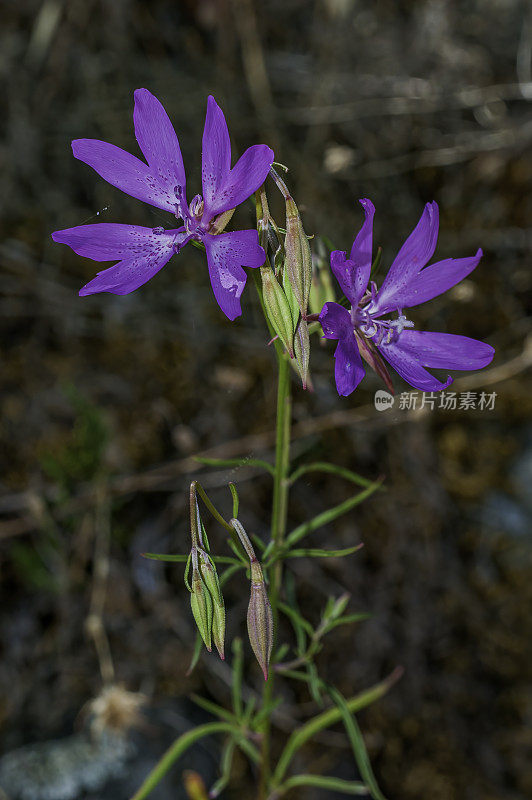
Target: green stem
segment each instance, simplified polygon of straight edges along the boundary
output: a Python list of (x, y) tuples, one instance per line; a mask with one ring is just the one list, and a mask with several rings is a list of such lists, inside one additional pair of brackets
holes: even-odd
[[(278, 363), (277, 419), (276, 426), (276, 449), (271, 531), (271, 538), (277, 548), (281, 548), (286, 534), (287, 512), (290, 483), (288, 478), (290, 465), (291, 404), (290, 385), (290, 368), (288, 360), (284, 353), (276, 350)], [(261, 763), (260, 798), (266, 798), (270, 776), (270, 717), (266, 715), (261, 726), (262, 743), (261, 754)], [(271, 605), (275, 632), (278, 622), (278, 606), (282, 575), (282, 560), (278, 559), (273, 566), (270, 574), (269, 597)], [(262, 707), (267, 708), (271, 705), (275, 675), (274, 670), (270, 668), (267, 682), (264, 686), (262, 702)]]
[(231, 733), (235, 730), (234, 724), (223, 722), (212, 722), (197, 727), (185, 733), (177, 739), (172, 744), (148, 776), (131, 800), (144, 800), (153, 790), (178, 758), (193, 744), (198, 740), (210, 734), (225, 732)]

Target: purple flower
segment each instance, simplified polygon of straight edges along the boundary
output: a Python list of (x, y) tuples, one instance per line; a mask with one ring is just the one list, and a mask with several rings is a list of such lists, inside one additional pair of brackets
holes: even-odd
[[(479, 262), (483, 252), (479, 249), (475, 256), (458, 259), (446, 259), (426, 267), (435, 250), (439, 224), (438, 207), (435, 202), (427, 204), (417, 225), (398, 253), (380, 289), (372, 281), (368, 289), (372, 259), (373, 218), (375, 209), (370, 200), (362, 199), (365, 221), (355, 239), (349, 257), (342, 251), (331, 252), (331, 267), (351, 306), (349, 310), (334, 302), (326, 302), (319, 316), (325, 337), (339, 341), (335, 353), (335, 377), (338, 394), (346, 396), (353, 392), (365, 375), (361, 355), (382, 375), (386, 374), (382, 357), (410, 384), (420, 390), (432, 391), (445, 389), (452, 381), (451, 377), (442, 383), (424, 368), (471, 370), (483, 368), (492, 361), (494, 349), (488, 344), (463, 336), (414, 330), (414, 324), (404, 315), (403, 310), (421, 304), (448, 290), (472, 272)], [(397, 318), (389, 318), (396, 312)]]
[(216, 234), (215, 224), (218, 216), (235, 208), (259, 188), (266, 179), (273, 161), (273, 151), (264, 144), (249, 147), (231, 169), (231, 150), (228, 129), (223, 113), (211, 95), (208, 99), (202, 146), (202, 196), (196, 195), (189, 205), (186, 199), (186, 179), (179, 143), (172, 125), (161, 103), (146, 89), (135, 90), (134, 126), (136, 138), (147, 163), (111, 144), (94, 139), (80, 139), (72, 142), (74, 156), (89, 165), (108, 182), (130, 195), (173, 214), (185, 224), (171, 230), (116, 224), (91, 224), (54, 232), (51, 236), (55, 241), (69, 245), (77, 254), (98, 261), (119, 261), (103, 271), (79, 291), (81, 296), (105, 291), (121, 295), (130, 293), (148, 281), (192, 238), (205, 245), (211, 283), (218, 305), (231, 321), (241, 314), (240, 298), (247, 278), (243, 266), (255, 268), (264, 264), (265, 255), (254, 229)]

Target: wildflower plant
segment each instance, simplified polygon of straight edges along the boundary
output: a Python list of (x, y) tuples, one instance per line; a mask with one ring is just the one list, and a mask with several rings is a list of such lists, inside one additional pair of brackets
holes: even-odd
[[(379, 290), (371, 276), (381, 258), (373, 249), (374, 206), (369, 199), (360, 200), (365, 218), (349, 252), (327, 251), (322, 240), (308, 237), (297, 205), (267, 145), (250, 146), (231, 168), (231, 149), (225, 117), (213, 97), (208, 98), (202, 145), (202, 192), (188, 202), (184, 167), (177, 136), (160, 102), (146, 88), (135, 91), (134, 126), (144, 161), (106, 142), (76, 139), (72, 145), (74, 154), (120, 190), (172, 214), (182, 225), (166, 229), (113, 224), (90, 224), (54, 232), (53, 239), (96, 261), (115, 261), (81, 289), (80, 296), (101, 292), (126, 294), (140, 288), (190, 242), (204, 250), (216, 303), (230, 321), (241, 315), (241, 299), (250, 268), (277, 360), (277, 410), (275, 460), (207, 460), (217, 466), (250, 463), (265, 470), (274, 481), (269, 541), (246, 533), (236, 485), (230, 484), (232, 514), (228, 517), (216, 508), (197, 480), (190, 487), (190, 553), (146, 555), (154, 559), (185, 563), (185, 581), (198, 634), (190, 669), (194, 667), (204, 647), (226, 659), (224, 586), (229, 580), (250, 580), (247, 629), (250, 645), (265, 680), (258, 704), (255, 694), (244, 703), (242, 692), (243, 648), (239, 637), (231, 643), (233, 684), (232, 708), (223, 708), (205, 699), (197, 701), (218, 719), (187, 731), (174, 742), (132, 798), (144, 800), (179, 757), (198, 740), (213, 733), (224, 736), (219, 778), (208, 794), (216, 798), (230, 782), (234, 750), (241, 749), (255, 773), (259, 800), (276, 800), (296, 788), (310, 786), (347, 795), (367, 795), (382, 800), (355, 715), (384, 695), (399, 676), (399, 669), (375, 685), (347, 698), (319, 676), (315, 661), (324, 637), (341, 625), (351, 625), (365, 616), (347, 611), (349, 596), (330, 597), (316, 627), (298, 609), (297, 593), (282, 580), (285, 559), (347, 557), (360, 550), (360, 542), (342, 550), (304, 547), (305, 537), (348, 512), (381, 488), (382, 479), (371, 481), (331, 463), (309, 463), (292, 470), (290, 457), (292, 376), (298, 374), (303, 389), (310, 385), (311, 340), (322, 336), (337, 342), (334, 354), (336, 387), (340, 396), (351, 395), (364, 376), (363, 358), (393, 392), (386, 362), (406, 381), (420, 390), (444, 390), (453, 379), (438, 380), (427, 369), (472, 370), (489, 365), (494, 353), (492, 346), (460, 335), (418, 331), (405, 311), (446, 291), (473, 271), (483, 254), (428, 264), (434, 254), (438, 231), (438, 206), (428, 202), (415, 229), (401, 247)], [(288, 530), (289, 489), (303, 475), (312, 471), (330, 472), (358, 487), (349, 499)], [(343, 723), (356, 763), (351, 779), (294, 771), (294, 759), (307, 740), (339, 721)], [(329, 705), (295, 729), (280, 746), (271, 747), (280, 679), (305, 683), (318, 706)], [(227, 231), (234, 209), (249, 198), (255, 203), (256, 225), (245, 230)], [(281, 192), (286, 209), (282, 225), (270, 215), (268, 190)], [(226, 535), (227, 553), (220, 552), (218, 532), (210, 545), (204, 521), (205, 510)], [(281, 615), (294, 627), (295, 644), (284, 643), (278, 631)], [(337, 297), (333, 275), (345, 297)]]

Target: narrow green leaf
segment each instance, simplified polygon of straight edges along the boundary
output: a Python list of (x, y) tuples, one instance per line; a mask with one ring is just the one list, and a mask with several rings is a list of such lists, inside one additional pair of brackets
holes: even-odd
[[(143, 553), (142, 556), (148, 559), (162, 561), (182, 563), (187, 561), (190, 555), (171, 554)], [(214, 562), (219, 563), (233, 564), (238, 563), (237, 559), (227, 556), (213, 556)]]
[(247, 727), (249, 724), (256, 706), (257, 698), (255, 695), (251, 695), (249, 699), (246, 704), (242, 718), (243, 725)]
[(199, 630), (196, 634), (196, 638), (193, 652), (192, 656), (191, 661), (187, 670), (186, 675), (187, 677), (191, 675), (197, 664), (202, 651), (202, 647), (203, 643)]
[[(274, 775), (274, 785), (279, 785), (282, 780), (291, 761), (297, 751), (311, 738), (319, 732), (341, 720), (342, 716), (340, 709), (336, 705), (331, 708), (322, 712), (309, 720), (294, 731), (291, 735), (278, 761)], [(398, 667), (388, 678), (365, 691), (348, 699), (346, 703), (350, 712), (354, 713), (370, 705), (382, 697), (400, 677), (404, 671)]]
[(220, 764), (221, 777), (214, 783), (209, 792), (209, 798), (217, 798), (229, 782), (230, 778), (233, 758), (236, 743), (234, 738), (229, 738), (225, 744), (222, 753)]
[(353, 613), (355, 614), (346, 615), (339, 617), (331, 622), (327, 623), (327, 633), (334, 628), (345, 624), (349, 624), (367, 620), (367, 619), (371, 618), (371, 615), (366, 613)]
[(287, 643), (284, 643), (278, 647), (274, 654), (274, 663), (278, 663), (282, 661), (282, 660), (288, 652), (290, 648)]
[(251, 538), (253, 542), (261, 552), (262, 553), (264, 553), (266, 545), (265, 544), (261, 538), (256, 534), (251, 533)]
[(233, 551), (237, 557), (238, 561), (246, 567), (248, 566), (248, 561), (242, 554), (238, 546), (232, 539), (228, 539), (227, 542), (228, 545)]
[(261, 756), (257, 748), (248, 740), (242, 735), (241, 736), (235, 737), (237, 742), (238, 747), (244, 752), (253, 763), (257, 764), (261, 764)]
[(131, 800), (144, 800), (149, 795), (180, 756), (197, 741), (202, 738), (211, 734), (227, 732), (232, 733), (235, 727), (225, 722), (214, 722), (199, 726), (188, 731), (175, 740), (146, 778)]
[(266, 565), (267, 566), (279, 559), (306, 557), (315, 558), (321, 558), (344, 557), (352, 554), (363, 548), (363, 542), (348, 548), (333, 550), (329, 550), (317, 548), (307, 548), (287, 550), (282, 550), (275, 554)]
[(237, 720), (233, 714), (217, 704), (207, 699), (193, 693), (190, 698), (199, 706), (215, 716), (227, 722), (230, 722), (236, 726), (237, 724)]
[(283, 697), (278, 697), (278, 698), (268, 703), (254, 716), (253, 721), (253, 730), (259, 730), (262, 722), (271, 715), (274, 710), (283, 702)]
[(293, 625), (295, 631), (297, 636), (301, 629), (307, 633), (310, 638), (314, 635), (314, 630), (309, 622), (302, 617), (298, 610), (291, 607), (279, 601), (278, 606), (279, 610), (281, 611), (289, 618)]
[(291, 545), (298, 541), (309, 533), (320, 528), (346, 513), (372, 495), (382, 485), (382, 479), (379, 479), (361, 492), (345, 501), (323, 512), (307, 522), (294, 529), (286, 538), (286, 544)]
[(294, 788), (301, 786), (311, 786), (324, 789), (327, 789), (348, 795), (355, 795), (359, 796), (368, 794), (368, 788), (362, 783), (354, 781), (348, 781), (334, 777), (306, 774), (293, 776), (283, 783), (277, 790), (278, 796), (283, 794)]
[(233, 501), (233, 512), (232, 514), (233, 518), (238, 518), (239, 504), (239, 500), (237, 491), (234, 483), (230, 482), (229, 484), (229, 488), (231, 492)]
[(369, 480), (346, 468), (327, 462), (314, 462), (310, 464), (303, 465), (295, 470), (289, 479), (291, 485), (303, 475), (309, 472), (319, 472), (335, 474), (354, 483), (363, 487), (368, 487), (373, 485), (373, 481)]
[(226, 582), (237, 572), (241, 569), (243, 569), (245, 565), (239, 562), (233, 564), (224, 571), (220, 576), (219, 581), (221, 586), (225, 585)]
[(340, 711), (347, 734), (350, 741), (354, 756), (361, 775), (367, 785), (374, 800), (386, 800), (379, 788), (376, 781), (360, 728), (345, 699), (341, 693), (332, 686), (328, 690), (331, 697)]
[[(308, 685), (310, 679), (308, 673), (298, 670), (283, 669), (281, 673), (283, 677), (288, 677), (305, 683)], [(323, 684), (323, 688), (325, 688), (325, 684)]]
[(261, 468), (268, 472), (270, 475), (274, 476), (275, 472), (274, 467), (268, 462), (262, 459), (248, 458), (248, 457), (224, 459), (211, 458), (200, 456), (194, 456), (194, 460), (200, 463), (208, 466), (225, 467), (254, 467)]
[(316, 666), (312, 661), (307, 664), (308, 684), (311, 695), (319, 707), (323, 706), (322, 696), (320, 691), (323, 687), (323, 683), (318, 674)]

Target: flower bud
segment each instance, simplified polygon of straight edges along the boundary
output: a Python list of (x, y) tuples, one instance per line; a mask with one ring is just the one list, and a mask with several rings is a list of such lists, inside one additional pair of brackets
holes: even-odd
[(225, 625), (225, 607), (223, 598), (216, 569), (213, 563), (205, 551), (199, 550), (199, 560), (201, 576), (212, 600), (212, 639), (217, 649), (221, 659), (225, 660), (224, 651)]
[(309, 338), (308, 325), (306, 321), (301, 318), (294, 337), (294, 351), (296, 360), (297, 368), (301, 378), (303, 389), (307, 389), (309, 367), (310, 351), (310, 342)]
[(288, 196), (286, 200), (286, 212), (285, 265), (291, 285), (302, 315), (306, 316), (312, 277), (312, 261), (309, 243), (302, 224), (298, 209), (292, 197)]
[(268, 667), (273, 645), (273, 619), (271, 607), (267, 594), (262, 570), (258, 561), (254, 559), (251, 563), (251, 593), (247, 616), (248, 633), (251, 645), (258, 662), (263, 672), (266, 681), (268, 677)]
[(262, 267), (261, 272), (263, 296), (264, 304), (268, 318), (277, 335), (283, 344), (290, 357), (293, 358), (293, 338), (295, 329), (292, 314), (288, 300), (271, 267)]
[(211, 635), (213, 612), (213, 605), (211, 596), (202, 578), (198, 568), (194, 566), (192, 577), (191, 608), (199, 631), (208, 651), (211, 652)]

